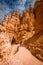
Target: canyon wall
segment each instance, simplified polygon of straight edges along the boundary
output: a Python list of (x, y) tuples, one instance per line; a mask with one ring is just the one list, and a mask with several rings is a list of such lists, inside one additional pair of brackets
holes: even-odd
[(43, 30), (43, 0), (39, 0), (41, 1), (36, 1), (35, 5), (34, 6), (34, 13), (36, 21), (35, 22), (35, 32), (37, 33)]

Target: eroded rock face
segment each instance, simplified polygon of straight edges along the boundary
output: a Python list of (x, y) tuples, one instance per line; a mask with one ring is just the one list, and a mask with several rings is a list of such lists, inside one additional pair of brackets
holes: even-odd
[(35, 25), (35, 29), (36, 33), (37, 33), (43, 30), (43, 1), (41, 0), (40, 1), (36, 1), (34, 8), (35, 20), (36, 18)]
[[(32, 37), (35, 33), (38, 33), (43, 30), (43, 1), (41, 0), (40, 1), (36, 1), (34, 8), (33, 8), (30, 6), (29, 10), (27, 10), (24, 12), (23, 13), (21, 17), (19, 13), (19, 12), (16, 11), (14, 12), (9, 16), (8, 17), (8, 22), (6, 24), (6, 15), (4, 18), (2, 22), (2, 25), (5, 27), (9, 34), (9, 35), (12, 42), (13, 37), (15, 39), (16, 43), (21, 43), (22, 39), (22, 38), (26, 38), (27, 36), (26, 35), (28, 33), (28, 37), (31, 32), (32, 32), (31, 36), (29, 37), (28, 38), (28, 39)], [(26, 34), (25, 33), (23, 32), (26, 32)], [(30, 33), (29, 34), (29, 32), (30, 32)], [(34, 32), (34, 33), (33, 34), (33, 32)]]
[[(8, 17), (8, 22), (6, 24), (6, 16), (4, 16), (4, 18), (2, 22), (2, 24), (6, 29), (9, 35), (11, 41), (12, 43), (13, 38), (16, 42), (14, 43), (19, 43), (19, 44), (23, 42), (23, 40), (26, 40), (32, 37), (35, 33), (34, 29), (34, 25), (35, 21), (34, 14), (32, 11), (30, 14), (28, 10), (26, 10), (23, 14), (21, 18), (20, 14), (16, 11), (14, 12), (9, 16)], [(21, 22), (21, 23), (20, 24), (20, 22)]]
[(4, 18), (2, 22), (2, 24), (6, 29), (7, 25), (6, 18), (8, 16), (4, 16)]
[[(0, 65), (30, 65), (28, 64), (33, 65), (43, 65), (43, 62), (40, 61), (33, 56), (32, 55), (30, 52), (31, 50), (30, 51), (24, 47), (21, 46), (21, 48), (19, 44), (17, 45), (13, 44), (15, 45), (11, 45), (11, 43), (10, 38), (8, 33), (2, 25), (0, 28), (1, 32), (0, 33)], [(4, 30), (4, 31), (3, 32), (3, 30)], [(42, 36), (42, 38), (43, 38), (43, 37)], [(40, 37), (40, 39), (41, 39), (41, 38)], [(38, 38), (38, 40), (39, 40), (39, 39)], [(30, 45), (30, 47), (31, 47), (31, 46)]]
[(3, 32), (4, 31), (5, 33), (6, 29), (4, 26), (0, 25), (0, 32)]
[(23, 45), (21, 45), (27, 48), (27, 49), (31, 51), (32, 54), (40, 60), (43, 61), (43, 32), (41, 32), (31, 37), (30, 39), (26, 40), (25, 41)]
[[(6, 24), (6, 15), (4, 18), (2, 22), (2, 25), (0, 25), (0, 65), (30, 65), (28, 64), (33, 65), (42, 65), (43, 63), (43, 62), (40, 61), (35, 58), (31, 55), (31, 53), (38, 58), (39, 59), (43, 61), (43, 41), (42, 43), (43, 39), (42, 41), (43, 37), (42, 35), (41, 37), (43, 30), (42, 32), (43, 28), (43, 17), (42, 19), (43, 15), (43, 4), (42, 6), (43, 2), (42, 0), (41, 1), (37, 1), (33, 9), (31, 6), (30, 9), (25, 11), (22, 16), (22, 18), (17, 11), (13, 12), (9, 17), (8, 15), (8, 21)], [(35, 33), (40, 33), (38, 32), (42, 31), (41, 34), (41, 35)], [(23, 46), (24, 44), (24, 47), (19, 47), (22, 46)], [(30, 54), (29, 49), (31, 52)], [(17, 45), (15, 45), (16, 42)], [(21, 45), (18, 45), (19, 44)], [(25, 47), (27, 48), (24, 48)]]

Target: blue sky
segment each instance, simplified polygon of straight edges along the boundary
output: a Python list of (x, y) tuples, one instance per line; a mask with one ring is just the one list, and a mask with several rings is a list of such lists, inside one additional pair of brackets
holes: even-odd
[(0, 0), (0, 23), (3, 19), (4, 15), (8, 15), (12, 12), (14, 11), (12, 10), (18, 10), (20, 14), (21, 12), (22, 14), (22, 11), (30, 7), (29, 6), (31, 3), (32, 7), (33, 7), (36, 0)]

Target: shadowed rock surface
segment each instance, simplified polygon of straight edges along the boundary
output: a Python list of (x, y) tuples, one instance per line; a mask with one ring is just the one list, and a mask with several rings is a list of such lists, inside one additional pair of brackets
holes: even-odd
[(1, 24), (0, 25), (0, 65), (43, 65), (43, 0), (39, 0), (41, 1), (36, 1), (35, 6), (34, 4), (34, 8), (33, 8), (30, 6), (29, 10), (24, 11), (21, 17), (18, 11), (14, 11), (11, 15), (8, 16), (8, 20), (7, 22), (6, 19), (7, 16), (4, 16), (4, 18)]
[(39, 31), (43, 30), (43, 0), (39, 0), (41, 1), (36, 1), (35, 5), (34, 6), (34, 12), (36, 21), (35, 22), (35, 29), (36, 33), (41, 32)]

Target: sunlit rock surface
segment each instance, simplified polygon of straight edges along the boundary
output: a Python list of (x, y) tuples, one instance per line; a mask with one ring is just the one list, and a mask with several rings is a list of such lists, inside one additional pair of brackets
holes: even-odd
[(43, 15), (43, 1), (41, 0), (42, 1), (37, 1), (35, 4), (34, 8), (33, 8), (30, 6), (29, 10), (24, 11), (21, 17), (18, 11), (14, 11), (10, 16), (9, 14), (8, 19), (7, 21), (6, 18), (7, 16), (4, 16), (4, 18), (1, 24), (0, 25), (0, 65), (43, 65), (43, 17), (42, 19)]
[[(43, 62), (40, 61), (33, 56), (32, 55), (30, 52), (31, 51), (27, 51), (29, 50), (24, 47), (20, 47), (19, 43), (18, 45), (11, 45), (9, 38), (7, 34), (3, 32), (3, 33), (0, 34), (0, 38), (1, 42), (0, 43), (1, 44), (0, 47), (0, 65), (30, 65), (28, 64), (33, 65), (37, 65), (35, 64), (39, 65), (43, 65)], [(2, 36), (2, 34), (3, 34), (3, 35)]]

